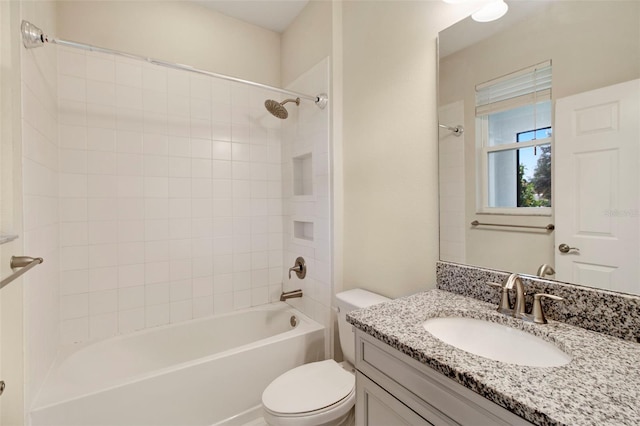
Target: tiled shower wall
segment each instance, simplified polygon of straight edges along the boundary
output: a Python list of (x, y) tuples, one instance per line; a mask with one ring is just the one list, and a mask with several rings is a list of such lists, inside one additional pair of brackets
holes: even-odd
[(263, 106), (264, 99), (281, 97), (262, 89), (110, 55), (60, 48), (58, 70), (60, 129), (60, 237), (61, 241), (60, 306), (62, 343), (81, 342), (267, 303), (280, 295), (283, 269), (283, 225), (280, 121), (267, 113)]
[[(289, 107), (290, 117), (282, 123), (282, 154), (284, 217), (284, 287), (286, 291), (302, 288), (304, 295), (301, 299), (290, 299), (290, 303), (303, 312), (325, 326), (325, 353), (330, 357), (330, 310), (332, 298), (331, 221), (330, 191), (329, 108), (320, 109), (312, 101), (302, 101), (299, 107)], [(287, 88), (302, 93), (317, 94), (329, 92), (329, 59), (326, 58), (297, 79)], [(299, 280), (294, 273), (288, 278), (288, 268), (293, 266), (298, 256), (303, 256), (307, 265), (307, 275), (303, 280)]]

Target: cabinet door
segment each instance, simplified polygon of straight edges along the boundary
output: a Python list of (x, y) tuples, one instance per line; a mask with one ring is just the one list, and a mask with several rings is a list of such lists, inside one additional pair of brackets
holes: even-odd
[(356, 404), (356, 426), (403, 426), (401, 425), (413, 426), (432, 425), (379, 386), (374, 382), (370, 380), (360, 372), (356, 372), (356, 391), (357, 395)]

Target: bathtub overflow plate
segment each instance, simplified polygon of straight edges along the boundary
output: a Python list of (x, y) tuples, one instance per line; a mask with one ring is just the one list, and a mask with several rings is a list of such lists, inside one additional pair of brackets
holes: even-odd
[(296, 327), (298, 323), (298, 320), (296, 316), (294, 315), (293, 314), (290, 318), (290, 323), (292, 327)]

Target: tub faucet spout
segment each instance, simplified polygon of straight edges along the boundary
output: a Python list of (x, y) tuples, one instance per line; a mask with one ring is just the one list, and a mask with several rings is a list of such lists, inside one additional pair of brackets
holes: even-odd
[(304, 295), (301, 289), (297, 289), (289, 292), (282, 292), (282, 293), (280, 297), (280, 301), (284, 301), (291, 298), (300, 298)]

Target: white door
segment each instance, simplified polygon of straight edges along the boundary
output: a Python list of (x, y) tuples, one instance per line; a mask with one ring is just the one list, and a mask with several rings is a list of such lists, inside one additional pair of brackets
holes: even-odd
[[(557, 100), (556, 104), (554, 168), (555, 173), (554, 198), (556, 222), (555, 239), (556, 279), (624, 292), (640, 293), (640, 226), (639, 197), (640, 197), (638, 168), (640, 164), (640, 79), (622, 83)], [(558, 248), (563, 243), (573, 249), (563, 252)]]

